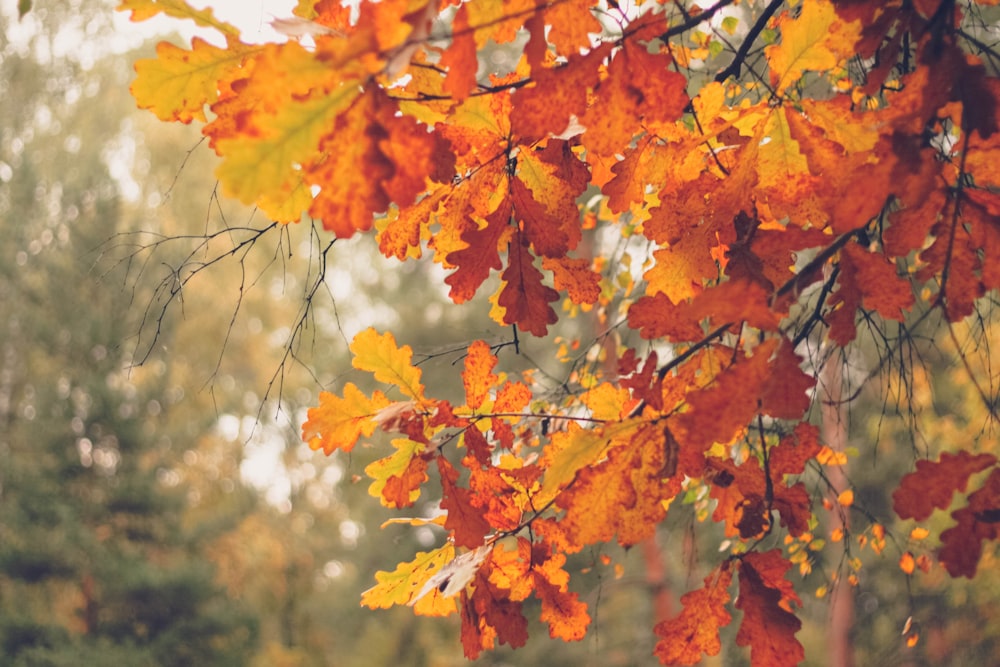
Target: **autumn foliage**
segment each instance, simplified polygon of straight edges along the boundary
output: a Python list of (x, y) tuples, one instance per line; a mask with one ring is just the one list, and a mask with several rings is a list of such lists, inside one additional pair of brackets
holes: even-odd
[[(367, 467), (371, 493), (389, 508), (409, 508), (422, 496), (440, 500), (441, 516), (410, 520), (442, 526), (442, 545), (380, 575), (361, 601), (373, 609), (408, 604), (420, 615), (460, 614), (464, 652), (471, 658), (499, 643), (520, 646), (529, 638), (525, 602), (534, 596), (552, 637), (577, 641), (587, 632), (591, 612), (572, 587), (566, 557), (598, 543), (638, 544), (692, 491), (709, 495), (729, 545), (701, 586), (682, 595), (680, 614), (657, 625), (656, 655), (666, 665), (689, 665), (720, 651), (719, 629), (739, 617), (736, 644), (748, 647), (753, 665), (794, 665), (804, 658), (796, 613), (801, 601), (787, 574), (797, 561), (776, 536), (809, 541), (823, 496), (851, 505), (849, 490), (804, 484), (803, 474), (843, 463), (809, 419), (818, 392), (815, 365), (806, 363), (803, 345), (826, 349), (852, 345), (859, 321), (901, 321), (915, 313), (939, 312), (952, 323), (971, 315), (979, 298), (1000, 285), (1000, 83), (993, 75), (997, 54), (974, 35), (981, 11), (996, 1), (860, 0), (669, 2), (365, 0), (354, 13), (333, 0), (302, 0), (282, 28), (297, 38), (282, 43), (244, 44), (236, 29), (178, 0), (123, 0), (134, 21), (162, 12), (218, 30), (225, 47), (195, 39), (188, 47), (160, 44), (156, 58), (137, 62), (133, 91), (139, 105), (166, 121), (198, 122), (219, 158), (217, 174), (224, 192), (287, 224), (309, 215), (340, 239), (372, 230), (383, 255), (405, 261), (428, 255), (445, 269), (453, 302), (466, 302), (493, 278), (492, 315), (510, 334), (506, 344), (471, 343), (461, 371), (465, 400), (447, 401), (425, 386), (411, 349), (389, 334), (366, 329), (352, 342), (353, 364), (383, 387), (369, 394), (351, 383), (321, 397), (303, 427), (303, 439), (328, 455), (387, 432), (385, 456)], [(993, 454), (959, 451), (920, 461), (892, 495), (898, 517), (920, 521), (959, 502), (939, 556), (952, 576), (974, 576), (984, 541), (997, 539), (1000, 522), (1000, 466)], [(597, 325), (599, 344), (561, 392), (550, 391), (532, 374), (505, 374), (503, 354), (516, 354), (520, 335), (545, 336), (560, 319), (584, 313)], [(648, 239), (649, 256), (608, 261), (595, 238)], [(515, 52), (510, 71), (490, 71), (486, 53), (503, 48)]]

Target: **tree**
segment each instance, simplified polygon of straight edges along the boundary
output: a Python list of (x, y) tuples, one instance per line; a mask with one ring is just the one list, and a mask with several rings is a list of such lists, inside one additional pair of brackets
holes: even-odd
[(94, 34), (111, 34), (99, 12), (73, 12), (81, 7), (49, 3), (45, 13), (32, 14), (33, 29), (16, 31), (5, 6), (0, 34), (0, 73), (6, 98), (18, 101), (0, 108), (4, 130), (0, 145), (0, 299), (3, 305), (0, 381), (0, 661), (5, 665), (243, 665), (254, 647), (255, 620), (243, 605), (224, 596), (207, 561), (196, 556), (197, 540), (183, 525), (187, 486), (164, 483), (164, 476), (180, 455), (170, 444), (183, 442), (182, 428), (168, 428), (178, 400), (165, 369), (150, 367), (130, 373), (121, 341), (129, 335), (128, 303), (92, 275), (94, 249), (129, 217), (130, 205), (109, 165), (122, 150), (118, 110), (133, 108), (121, 83), (128, 79), (128, 67), (119, 56), (82, 63), (77, 53), (55, 54), (51, 47), (57, 32), (64, 40), (83, 33), (83, 25)]
[[(166, 121), (199, 122), (218, 158), (221, 189), (284, 225), (308, 216), (338, 240), (373, 229), (382, 254), (406, 262), (430, 253), (457, 305), (491, 285), (490, 315), (509, 332), (502, 341), (476, 341), (461, 350), (463, 396), (429, 390), (411, 347), (368, 328), (352, 340), (353, 366), (375, 381), (323, 393), (303, 424), (303, 437), (316, 451), (350, 453), (359, 441), (380, 443), (389, 453), (367, 467), (371, 493), (388, 508), (410, 508), (423, 494), (440, 500), (440, 515), (397, 520), (444, 529), (441, 544), (380, 575), (361, 601), (373, 609), (408, 604), (418, 615), (460, 614), (464, 652), (471, 658), (499, 643), (517, 647), (527, 642), (526, 610), (537, 608), (552, 637), (576, 641), (587, 633), (591, 612), (571, 586), (567, 558), (594, 544), (641, 544), (668, 515), (689, 510), (721, 526), (726, 541), (702, 584), (681, 596), (681, 613), (656, 625), (656, 656), (665, 664), (692, 664), (721, 651), (720, 629), (742, 614), (735, 640), (758, 666), (801, 662), (799, 592), (787, 575), (794, 564), (804, 573), (823, 546), (817, 535), (820, 503), (840, 513), (857, 510), (857, 521), (839, 523), (881, 551), (891, 516), (856, 506), (846, 477), (827, 473), (848, 460), (820, 437), (820, 404), (849, 405), (867, 379), (892, 371), (908, 386), (919, 339), (938, 331), (963, 354), (966, 378), (995, 420), (993, 379), (966, 347), (964, 320), (988, 322), (1000, 237), (1000, 186), (994, 166), (999, 146), (995, 1), (849, 1), (684, 3), (363, 1), (356, 11), (329, 0), (303, 0), (278, 26), (295, 39), (275, 44), (246, 44), (236, 28), (180, 1), (123, 0), (134, 21), (165, 13), (217, 32), (221, 46), (195, 37), (188, 48), (161, 42), (155, 58), (138, 61), (132, 91), (139, 105)], [(894, 484), (892, 513), (919, 523), (955, 505), (938, 557), (950, 576), (974, 577), (983, 549), (993, 549), (1000, 510), (1000, 465), (979, 440), (939, 449), (912, 447), (915, 469)], [(857, 354), (874, 359), (859, 378), (844, 370), (842, 391), (829, 391), (819, 370)], [(519, 370), (550, 343), (563, 364)], [(856, 560), (845, 550), (845, 565), (830, 583), (857, 583)], [(918, 564), (900, 561), (907, 576)]]

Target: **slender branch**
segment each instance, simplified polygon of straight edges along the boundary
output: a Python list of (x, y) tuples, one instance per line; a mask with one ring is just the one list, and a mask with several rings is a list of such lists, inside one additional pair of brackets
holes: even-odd
[(733, 4), (734, 0), (721, 0), (714, 5), (695, 15), (689, 15), (686, 20), (676, 26), (670, 28), (659, 36), (661, 41), (666, 41), (672, 37), (677, 36), (689, 31), (704, 22), (711, 19), (714, 15), (729, 5)]
[(739, 76), (743, 63), (756, 40), (764, 29), (770, 19), (782, 5), (784, 0), (772, 0), (749, 31), (736, 54), (732, 63), (714, 77), (716, 82), (723, 82), (731, 76)]

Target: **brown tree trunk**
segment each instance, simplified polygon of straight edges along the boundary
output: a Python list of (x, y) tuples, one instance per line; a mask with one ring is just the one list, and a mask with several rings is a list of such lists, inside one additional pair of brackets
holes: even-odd
[(655, 534), (639, 543), (640, 550), (645, 566), (645, 575), (647, 586), (651, 593), (655, 623), (659, 623), (668, 619), (673, 615), (673, 599), (669, 585), (665, 566), (661, 554), (661, 550)]
[[(825, 364), (821, 374), (822, 385), (821, 390), (823, 429), (823, 441), (834, 451), (843, 452), (847, 445), (847, 412), (843, 397), (843, 364), (839, 355), (832, 355)], [(842, 577), (832, 592), (828, 637), (829, 667), (854, 667), (854, 660), (850, 635), (854, 620), (854, 588)], [(840, 529), (847, 540), (850, 526), (848, 510), (837, 503), (836, 493), (846, 489), (848, 484), (845, 466), (833, 466), (827, 469), (827, 477), (835, 492), (832, 498), (833, 507), (830, 516), (830, 532)]]

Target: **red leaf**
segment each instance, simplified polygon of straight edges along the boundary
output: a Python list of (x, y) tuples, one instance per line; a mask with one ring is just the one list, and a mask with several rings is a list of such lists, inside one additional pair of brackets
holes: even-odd
[(809, 392), (816, 384), (815, 379), (801, 370), (801, 361), (788, 342), (783, 342), (778, 349), (771, 363), (770, 376), (761, 393), (761, 412), (778, 419), (799, 419), (809, 408), (811, 400)]
[(508, 324), (516, 324), (522, 329), (538, 336), (546, 336), (549, 324), (554, 324), (559, 318), (548, 304), (559, 299), (558, 292), (542, 283), (542, 273), (532, 264), (532, 257), (527, 248), (520, 240), (520, 234), (515, 234), (508, 255), (509, 266), (502, 274), (503, 284), (498, 300), (499, 305), (505, 309), (504, 322)]
[(456, 271), (444, 280), (451, 288), (449, 296), (457, 304), (463, 303), (472, 297), (493, 270), (499, 270), (502, 266), (498, 248), (502, 238), (511, 232), (510, 219), (511, 208), (506, 199), (500, 207), (486, 217), (486, 226), (480, 230), (474, 223), (461, 234), (461, 240), (466, 244), (465, 248), (450, 253), (445, 257), (448, 263), (457, 267)]
[(964, 492), (969, 476), (996, 464), (997, 460), (992, 454), (982, 454), (974, 455), (963, 450), (954, 454), (943, 452), (938, 462), (921, 460), (916, 463), (916, 470), (903, 478), (899, 486), (893, 494), (893, 507), (898, 516), (903, 519), (911, 518), (920, 521), (929, 518), (935, 508), (944, 509), (950, 506), (953, 494), (957, 491)]
[(821, 450), (819, 443), (819, 429), (814, 425), (802, 421), (795, 428), (792, 434), (782, 438), (778, 445), (769, 450), (769, 465), (773, 479), (780, 479), (786, 474), (801, 474), (805, 469), (806, 463), (814, 458)]
[(964, 576), (970, 579), (974, 577), (982, 552), (982, 540), (996, 540), (1000, 534), (1000, 468), (994, 468), (981, 489), (969, 495), (969, 505), (952, 513), (952, 517), (958, 521), (956, 525), (946, 530), (941, 534), (942, 548), (940, 554), (940, 559), (952, 577)]
[(456, 545), (475, 549), (483, 544), (486, 536), (491, 530), (489, 523), (478, 508), (472, 503), (472, 494), (469, 490), (456, 485), (459, 474), (458, 470), (441, 455), (437, 460), (442, 486), (441, 508), (448, 512), (445, 522), (445, 528), (451, 531)]
[(744, 428), (757, 411), (761, 389), (770, 377), (769, 359), (779, 341), (772, 339), (756, 347), (753, 357), (741, 357), (731, 366), (717, 376), (713, 384), (707, 388), (689, 393), (687, 397), (689, 412), (678, 415), (675, 421), (683, 429), (684, 437), (678, 434), (678, 439), (690, 446), (705, 449), (715, 442), (728, 443), (740, 429)]
[(738, 645), (751, 647), (751, 667), (769, 667), (796, 666), (804, 660), (804, 648), (794, 636), (801, 627), (801, 622), (788, 608), (789, 601), (798, 599), (787, 596), (792, 587), (783, 577), (783, 573), (792, 565), (776, 551), (763, 554), (750, 553), (741, 561), (739, 571), (740, 591), (735, 606), (745, 614), (735, 641)]
[(662, 292), (651, 296), (643, 296), (630, 307), (628, 313), (628, 323), (630, 328), (638, 330), (643, 338), (651, 340), (661, 338), (676, 342), (698, 340), (703, 334), (696, 315), (689, 303), (685, 301), (675, 304), (672, 299)]

